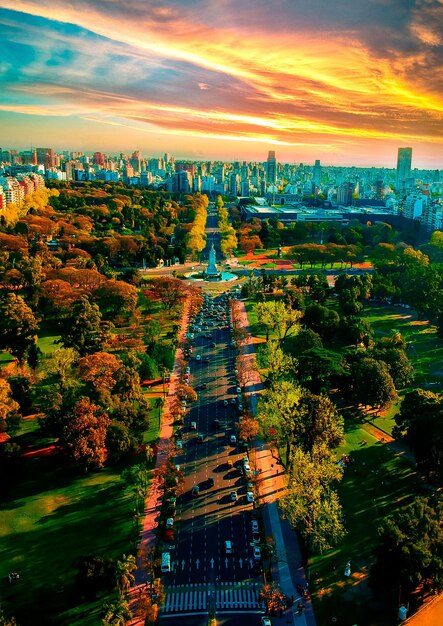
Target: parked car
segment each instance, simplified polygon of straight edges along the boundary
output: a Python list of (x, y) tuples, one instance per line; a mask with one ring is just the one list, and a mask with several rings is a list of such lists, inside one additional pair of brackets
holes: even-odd
[(238, 497), (236, 491), (232, 491), (230, 495), (231, 502), (232, 501), (236, 501)]
[(247, 501), (249, 503), (253, 503), (254, 501), (254, 495), (252, 491), (248, 491), (246, 495)]
[(214, 478), (213, 477), (209, 477), (208, 480), (208, 486), (210, 487), (214, 486), (215, 482)]

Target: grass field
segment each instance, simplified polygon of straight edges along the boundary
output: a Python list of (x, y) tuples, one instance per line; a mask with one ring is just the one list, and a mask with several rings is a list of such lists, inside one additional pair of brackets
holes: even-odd
[[(392, 607), (393, 615), (386, 615), (386, 607), (379, 607), (372, 602), (368, 587), (368, 575), (377, 539), (377, 529), (383, 519), (395, 510), (409, 502), (420, 487), (419, 480), (411, 463), (396, 454), (385, 444), (381, 443), (357, 424), (347, 425), (345, 442), (336, 452), (337, 461), (344, 454), (348, 455), (355, 461), (345, 467), (343, 479), (339, 487), (339, 493), (346, 521), (347, 534), (338, 547), (311, 559), (310, 566), (310, 580), (317, 623), (328, 624), (332, 615), (337, 617), (337, 623), (351, 626), (355, 624), (363, 625), (376, 624), (380, 626), (391, 624), (396, 607)], [(351, 576), (347, 579), (343, 574), (347, 560), (351, 560)], [(363, 439), (368, 443), (363, 447), (360, 443)]]
[[(65, 469), (57, 455), (44, 457), (22, 459), (16, 474), (9, 481), (3, 496), (0, 514), (0, 550), (3, 556), (0, 562), (1, 597), (5, 609), (15, 615), (20, 625), (50, 624), (82, 626), (92, 626), (99, 623), (104, 597), (100, 597), (97, 602), (81, 603), (75, 594), (74, 583), (77, 562), (81, 556), (96, 555), (117, 558), (135, 547), (134, 540), (137, 536), (133, 522), (134, 501), (130, 490), (120, 477), (121, 469), (108, 468), (86, 475), (73, 474)], [(146, 442), (152, 443), (158, 437), (157, 422), (154, 418), (150, 432), (146, 436)], [(6, 575), (12, 571), (20, 572), (20, 583), (10, 586)], [(23, 438), (32, 434), (32, 420), (25, 420), (26, 426), (23, 430)], [(132, 462), (140, 462), (143, 458), (134, 458)], [(20, 435), (17, 440), (22, 443)]]

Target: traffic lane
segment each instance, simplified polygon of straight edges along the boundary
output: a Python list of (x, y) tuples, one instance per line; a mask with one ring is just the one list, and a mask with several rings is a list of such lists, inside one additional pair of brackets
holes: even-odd
[(207, 626), (208, 620), (208, 613), (195, 613), (191, 615), (187, 615), (184, 613), (179, 614), (174, 617), (160, 615), (159, 619), (159, 623), (163, 626), (177, 626), (178, 622), (182, 626)]
[(225, 613), (217, 613), (216, 619), (217, 626), (261, 626), (261, 617), (263, 614), (263, 612), (252, 613), (246, 612), (232, 613), (227, 614)]

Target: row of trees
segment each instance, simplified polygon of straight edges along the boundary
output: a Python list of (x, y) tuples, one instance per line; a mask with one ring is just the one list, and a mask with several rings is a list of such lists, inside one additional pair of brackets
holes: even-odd
[(221, 238), (220, 245), (220, 250), (225, 257), (232, 255), (233, 250), (237, 249), (238, 243), (236, 233), (229, 221), (229, 215), (227, 210), (224, 205), (222, 196), (218, 195), (216, 201), (216, 205), (218, 220), (218, 224), (220, 231)]
[(187, 251), (193, 259), (198, 259), (200, 254), (204, 249), (206, 245), (206, 227), (207, 215), (208, 199), (206, 195), (196, 194), (192, 196), (186, 196), (186, 200), (188, 211), (192, 220), (192, 223), (184, 239)]

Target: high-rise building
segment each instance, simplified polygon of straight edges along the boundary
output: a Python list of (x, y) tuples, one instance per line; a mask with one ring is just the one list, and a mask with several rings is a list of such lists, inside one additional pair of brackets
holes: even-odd
[(320, 160), (316, 160), (315, 163), (313, 170), (313, 176), (314, 184), (318, 187), (320, 186), (321, 182), (321, 177), (322, 173), (321, 169)]
[(276, 160), (275, 151), (269, 151), (267, 161), (267, 180), (268, 184), (275, 184), (277, 179), (277, 165)]
[(354, 183), (347, 182), (340, 185), (337, 189), (337, 204), (347, 206), (352, 206), (352, 198), (354, 190)]
[(405, 148), (398, 148), (397, 169), (397, 189), (405, 189), (407, 179), (410, 178), (411, 172), (412, 152), (412, 148), (409, 147)]

